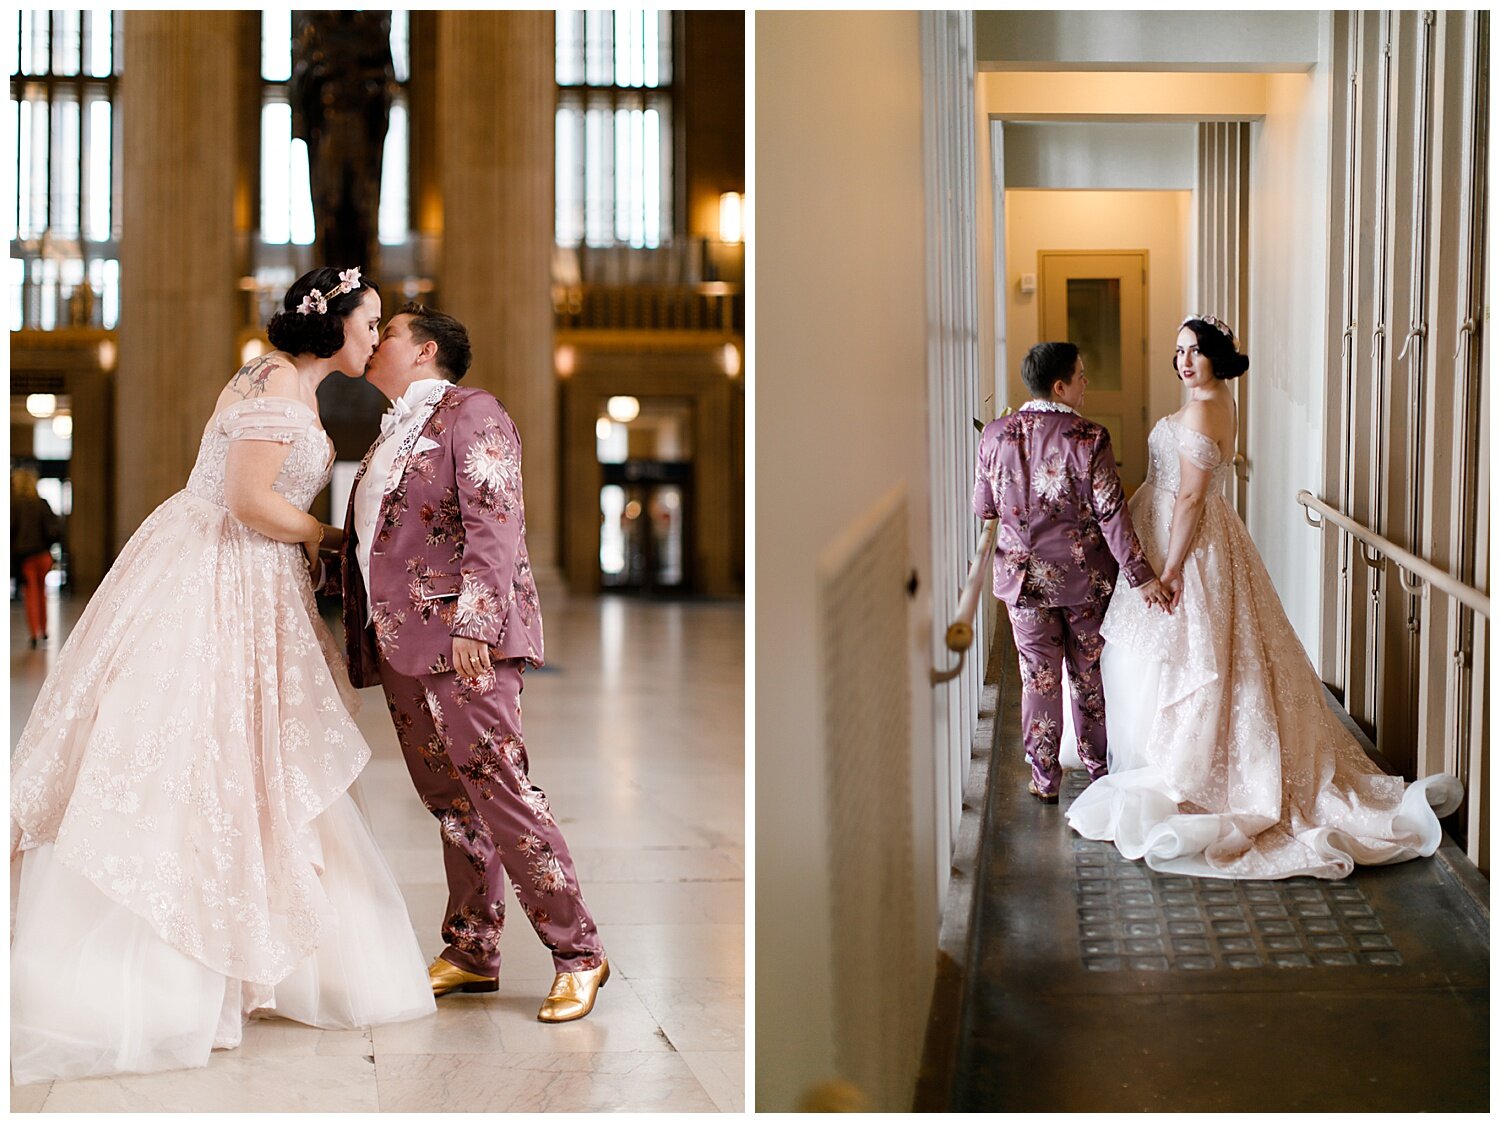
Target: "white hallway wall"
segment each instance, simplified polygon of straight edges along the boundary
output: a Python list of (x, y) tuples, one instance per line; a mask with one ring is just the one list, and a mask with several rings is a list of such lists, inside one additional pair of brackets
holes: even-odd
[(1340, 330), (1326, 308), (1329, 216), (1329, 89), (1325, 15), (1320, 62), (1310, 75), (1272, 75), (1266, 116), (1252, 131), (1250, 350), (1248, 434), (1250, 469), (1248, 526), (1295, 628), (1316, 666), (1320, 642), (1321, 555), (1323, 535), (1307, 526), (1294, 497), (1302, 488), (1332, 499), (1324, 488), (1323, 447), (1338, 436), (1324, 424), (1324, 388), (1340, 376), (1323, 363), (1326, 333)]
[(789, 1111), (806, 1088), (834, 1076), (830, 973), (838, 936), (829, 931), (821, 678), (816, 629), (816, 566), (825, 549), (898, 485), (907, 489), (911, 561), (922, 582), (911, 612), (912, 760), (910, 774), (887, 779), (910, 787), (918, 899), (931, 905), (911, 917), (869, 917), (871, 923), (909, 923), (916, 931), (916, 962), (889, 966), (891, 971), (918, 971), (917, 993), (930, 994), (938, 922), (930, 688), (926, 680), (931, 607), (926, 399), (926, 342), (921, 63), (918, 16), (914, 12), (758, 13), (756, 17), (756, 267), (753, 369), (756, 429), (756, 924), (756, 1107)]

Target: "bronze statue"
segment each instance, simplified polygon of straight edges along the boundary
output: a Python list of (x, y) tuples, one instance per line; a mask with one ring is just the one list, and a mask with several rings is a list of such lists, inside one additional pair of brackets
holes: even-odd
[(291, 90), (294, 135), (308, 144), (317, 256), (321, 262), (342, 266), (357, 265), (372, 273), (376, 270), (375, 251), (383, 149), (396, 82), (390, 46), (390, 13), (386, 11), (294, 11), (294, 45)]

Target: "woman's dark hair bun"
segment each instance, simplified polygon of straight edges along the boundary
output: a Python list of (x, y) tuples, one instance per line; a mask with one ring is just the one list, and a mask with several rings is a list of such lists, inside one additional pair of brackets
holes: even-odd
[(283, 301), (283, 308), (273, 315), (267, 325), (267, 336), (273, 347), (291, 354), (311, 354), (321, 358), (331, 357), (341, 349), (345, 342), (344, 319), (359, 307), (367, 289), (379, 291), (378, 284), (362, 277), (357, 287), (327, 300), (327, 313), (297, 311), (304, 299), (315, 289), (324, 296), (339, 286), (341, 269), (322, 267), (304, 274), (288, 290)]
[(1224, 358), (1223, 365), (1215, 362), (1214, 369), (1216, 377), (1221, 380), (1228, 380), (1239, 377), (1247, 372), (1249, 365), (1248, 356), (1238, 352), (1234, 352)]
[(1199, 353), (1210, 361), (1216, 379), (1227, 381), (1245, 374), (1249, 366), (1248, 355), (1239, 351), (1233, 336), (1222, 322), (1213, 317), (1205, 318), (1190, 317), (1181, 325), (1192, 331), (1197, 339)]

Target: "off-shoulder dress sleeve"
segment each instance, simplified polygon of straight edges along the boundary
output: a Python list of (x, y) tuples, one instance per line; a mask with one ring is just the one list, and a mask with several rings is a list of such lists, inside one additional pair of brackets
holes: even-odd
[(1206, 435), (1179, 423), (1176, 427), (1179, 437), (1179, 446), (1180, 454), (1196, 467), (1210, 471), (1220, 466), (1223, 460), (1222, 452), (1217, 442)]
[(220, 415), (216, 423), (229, 441), (254, 440), (288, 444), (293, 443), (316, 423), (316, 416), (313, 410), (302, 402), (288, 398), (266, 396), (238, 403), (225, 409)]

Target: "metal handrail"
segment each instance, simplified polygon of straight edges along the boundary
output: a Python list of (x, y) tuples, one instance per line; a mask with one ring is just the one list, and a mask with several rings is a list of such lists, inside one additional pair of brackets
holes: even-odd
[[(1305, 490), (1297, 493), (1297, 502), (1304, 507), (1304, 519), (1315, 528), (1322, 528), (1326, 520), (1355, 537), (1368, 564), (1378, 565), (1383, 556), (1397, 565), (1402, 586), (1408, 593), (1417, 594), (1426, 584), (1434, 587), (1488, 619), (1490, 602), (1488, 596), (1474, 587), (1467, 585), (1340, 512)], [(1311, 512), (1316, 512), (1322, 517), (1314, 519)]]
[(934, 668), (930, 674), (934, 686), (955, 678), (963, 669), (966, 653), (974, 639), (974, 623), (999, 524), (997, 519), (987, 521), (961, 593), (958, 606), (946, 632), (945, 643), (949, 650), (958, 653), (959, 659), (955, 666), (945, 671)]

